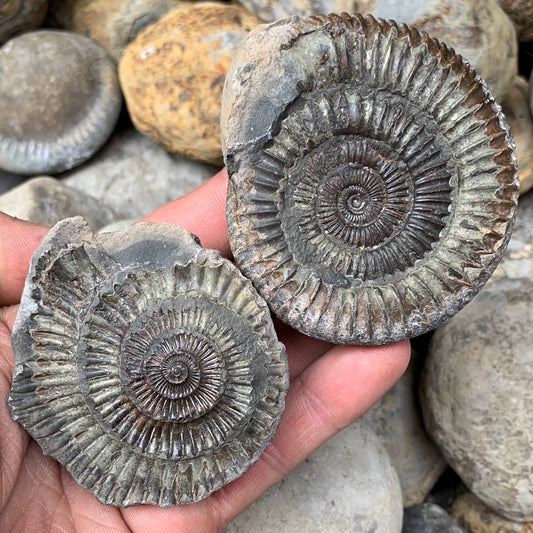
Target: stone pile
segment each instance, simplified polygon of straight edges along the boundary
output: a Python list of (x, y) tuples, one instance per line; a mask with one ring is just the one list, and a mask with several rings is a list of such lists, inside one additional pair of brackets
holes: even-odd
[[(276, 0), (240, 0), (239, 5), (228, 2), (199, 2), (131, 0), (51, 0), (42, 30), (48, 2), (22, 1), (4, 2), (0, 14), (0, 211), (48, 225), (73, 214), (83, 214), (95, 230), (135, 220), (198, 186), (222, 166), (219, 119), (223, 83), (236, 46), (254, 26), (284, 17), (319, 12), (358, 11), (415, 25), (457, 49), (483, 76), (501, 104), (515, 140), (522, 197), (515, 231), (504, 260), (491, 280), (472, 303), (432, 335), (414, 341), (416, 352), (404, 377), (363, 418), (330, 441), (228, 526), (227, 532), (308, 531), (415, 532), (436, 531), (481, 533), (533, 531), (533, 301), (533, 193), (526, 194), (533, 186), (533, 92), (527, 85), (530, 72), (517, 70), (518, 47), (533, 39), (533, 8), (528, 0), (442, 0), (403, 2), (388, 0), (323, 0), (319, 2)], [(436, 501), (436, 480), (452, 468), (462, 480), (453, 486), (451, 501)], [(49, 35), (59, 35), (64, 45), (44, 44)], [(36, 41), (42, 54), (51, 49), (55, 56), (36, 55)], [(104, 110), (94, 107), (104, 97)], [(12, 164), (17, 153), (23, 162)]]

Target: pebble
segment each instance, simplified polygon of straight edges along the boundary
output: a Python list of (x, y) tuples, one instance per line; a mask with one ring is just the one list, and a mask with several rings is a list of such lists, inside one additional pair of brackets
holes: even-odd
[(402, 491), (404, 507), (412, 506), (423, 502), (446, 467), (446, 463), (439, 450), (429, 439), (424, 428), (417, 394), (418, 386), (417, 376), (420, 365), (423, 361), (421, 356), (413, 353), (408, 368), (402, 377), (377, 404), (368, 411), (363, 417), (376, 433), (389, 454), (392, 463), (398, 474)]
[(14, 188), (0, 196), (0, 210), (14, 217), (50, 226), (65, 218), (80, 215), (86, 219), (93, 230), (97, 230), (102, 227), (111, 223), (115, 216), (111, 209), (98, 200), (65, 185), (55, 178), (51, 177), (35, 177)]
[(498, 2), (502, 8), (514, 23), (516, 28), (519, 42), (533, 41), (533, 3), (529, 0), (498, 0)]
[(521, 198), (518, 214), (517, 229), (504, 258), (494, 275), (477, 297), (447, 323), (434, 333), (425, 365), (421, 387), (422, 409), (427, 430), (447, 460), (471, 491), (487, 505), (510, 520), (533, 521), (533, 414), (531, 407), (533, 402), (533, 309), (533, 194), (527, 194)]
[(118, 118), (122, 100), (114, 66), (103, 49), (87, 37), (64, 31), (41, 30), (23, 34), (8, 41), (0, 50), (0, 157), (0, 169), (16, 174), (31, 175), (56, 173), (77, 166), (92, 156), (108, 138)]
[(184, 6), (172, 11), (141, 33), (127, 48), (119, 64), (119, 76), (129, 113), (136, 128), (145, 135), (171, 152), (180, 153), (188, 157), (216, 165), (222, 165), (219, 122), (221, 97), (226, 73), (237, 45), (247, 33), (262, 21), (240, 7), (224, 3), (202, 2)]
[(521, 195), (533, 188), (533, 120), (530, 111), (528, 94), (529, 86), (527, 80), (521, 76), (517, 76), (513, 85), (508, 93), (502, 103), (502, 109), (510, 128), (515, 144), (518, 163), (518, 174), (520, 182), (520, 193)]
[(115, 62), (119, 61), (127, 45), (144, 29), (158, 20), (171, 10), (179, 6), (182, 2), (178, 0), (93, 0), (89, 2), (77, 0), (50, 0), (49, 16), (59, 27), (91, 37), (101, 45)]
[(296, 15), (307, 15), (323, 13), (356, 13), (358, 10), (358, 0), (238, 0), (238, 3), (250, 12), (256, 15), (264, 22), (270, 22)]
[(464, 529), (460, 527), (446, 511), (438, 505), (433, 503), (423, 503), (405, 509), (404, 514), (402, 533), (467, 533)]
[(20, 33), (37, 28), (41, 25), (45, 18), (48, 6), (48, 0), (3, 0), (0, 4), (0, 45), (4, 43), (12, 37)]
[(533, 522), (525, 523), (514, 522), (504, 518), (493, 511), (488, 507), (472, 493), (466, 493), (461, 495), (454, 501), (450, 511), (451, 516), (463, 527), (470, 533), (533, 533)]
[(227, 527), (224, 533), (302, 533), (343, 533), (347, 532), (400, 533), (403, 513), (400, 485), (395, 471), (384, 448), (375, 433), (360, 419), (346, 428), (327, 442), (280, 482), (271, 488)]
[(201, 184), (217, 172), (218, 168), (185, 158), (176, 154), (170, 154), (131, 128), (118, 131), (112, 136), (109, 143), (92, 159), (76, 169), (62, 174), (61, 179), (66, 185), (91, 195), (112, 208), (119, 219), (138, 219), (174, 199), (182, 196)]
[(373, 0), (363, 2), (359, 9), (363, 13), (371, 13), (378, 17), (407, 23), (427, 32), (432, 36), (444, 42), (464, 57), (487, 83), (497, 98), (501, 100), (512, 85), (517, 72), (517, 60), (518, 48), (515, 28), (509, 18), (495, 0), (421, 0), (414, 0), (407, 2), (395, 0)]

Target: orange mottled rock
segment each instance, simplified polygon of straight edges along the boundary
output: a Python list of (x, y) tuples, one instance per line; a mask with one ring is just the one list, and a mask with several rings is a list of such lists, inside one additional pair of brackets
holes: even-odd
[(237, 6), (227, 4), (206, 2), (201, 4), (185, 5), (171, 12), (140, 34), (127, 48), (119, 64), (119, 77), (130, 115), (135, 126), (139, 131), (171, 152), (179, 153), (195, 159), (215, 164), (222, 164), (219, 121), (222, 90), (226, 74), (236, 46), (247, 33), (260, 23), (259, 19)]

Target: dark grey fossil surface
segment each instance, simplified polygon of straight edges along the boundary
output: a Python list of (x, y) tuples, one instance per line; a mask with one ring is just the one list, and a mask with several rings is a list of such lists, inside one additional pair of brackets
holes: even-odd
[(21, 423), (47, 454), (62, 463), (82, 486), (94, 493), (101, 502), (123, 507), (149, 502), (165, 507), (197, 501), (242, 474), (256, 460), (273, 436), (283, 411), (288, 379), (285, 349), (276, 336), (267, 305), (234, 266), (217, 252), (202, 248), (194, 236), (177, 227), (166, 224), (139, 223), (121, 232), (93, 235), (83, 218), (77, 217), (56, 224), (33, 257), (12, 339), (15, 356), (14, 382), (8, 402), (14, 419)]
[(510, 237), (518, 196), (516, 158), (508, 125), (486, 85), (454, 50), (411, 27), (367, 16), (342, 14), (304, 18), (294, 17), (255, 29), (241, 45), (226, 77), (221, 116), (223, 150), (229, 175), (227, 214), (230, 242), (236, 262), (279, 318), (308, 335), (338, 343), (370, 345), (383, 344), (419, 335), (444, 323), (476, 294), (494, 270)]

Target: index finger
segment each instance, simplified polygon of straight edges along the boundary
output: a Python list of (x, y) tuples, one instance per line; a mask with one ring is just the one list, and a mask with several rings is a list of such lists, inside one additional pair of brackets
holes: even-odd
[(48, 227), (14, 218), (0, 211), (0, 306), (11, 305), (19, 301), (28, 271), (30, 258), (48, 231)]

